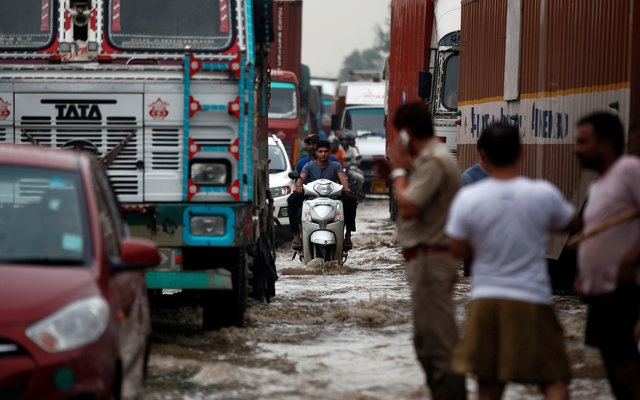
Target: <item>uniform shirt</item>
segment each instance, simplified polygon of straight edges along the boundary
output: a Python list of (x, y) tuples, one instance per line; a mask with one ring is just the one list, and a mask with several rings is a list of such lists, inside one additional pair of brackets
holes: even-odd
[(566, 201), (557, 188), (548, 182), (520, 177), (507, 180), (498, 180), (490, 177), (460, 190), (453, 201), (446, 227), (447, 235), (457, 240), (469, 240), (475, 252), (471, 266), (472, 278), (471, 298), (492, 298), (518, 300), (540, 304), (551, 304), (550, 281), (547, 268), (546, 253), (551, 230), (565, 228), (575, 215), (574, 207)]
[(404, 196), (414, 204), (421, 208), (420, 214), (414, 218), (408, 219), (398, 218), (397, 234), (398, 243), (404, 248), (410, 248), (420, 245), (448, 245), (448, 240), (444, 233), (444, 228), (450, 203), (459, 187), (459, 171), (453, 157), (447, 148), (437, 140), (433, 139), (429, 141), (418, 156), (413, 161), (412, 170)]
[[(640, 242), (640, 218), (635, 219), (618, 224), (596, 235), (581, 242), (578, 252), (580, 275), (585, 293), (592, 295), (610, 292), (616, 288), (616, 278), (620, 263), (625, 254), (635, 245)], [(632, 156), (622, 156), (615, 162), (605, 174), (597, 179), (590, 187), (586, 205), (583, 212), (583, 219), (584, 231), (588, 231), (603, 221), (626, 211), (640, 208), (640, 159)]]

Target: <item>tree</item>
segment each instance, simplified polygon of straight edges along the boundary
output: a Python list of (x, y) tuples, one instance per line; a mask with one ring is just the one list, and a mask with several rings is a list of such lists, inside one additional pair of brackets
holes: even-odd
[(352, 80), (367, 78), (380, 78), (384, 67), (385, 60), (389, 52), (390, 46), (390, 26), (391, 4), (389, 4), (389, 13), (384, 27), (377, 23), (375, 30), (376, 36), (375, 43), (373, 47), (363, 50), (355, 50), (344, 58), (342, 67), (339, 74), (338, 80), (341, 82)]

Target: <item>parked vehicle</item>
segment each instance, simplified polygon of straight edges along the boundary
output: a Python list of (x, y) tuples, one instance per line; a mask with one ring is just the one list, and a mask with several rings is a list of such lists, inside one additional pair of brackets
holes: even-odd
[[(342, 201), (334, 198), (341, 195), (343, 186), (328, 179), (319, 179), (303, 185), (304, 194), (310, 197), (304, 200), (301, 212), (301, 223), (302, 253), (300, 258), (305, 264), (314, 259), (319, 258), (325, 261), (336, 261), (342, 264), (346, 261), (347, 252), (343, 250), (343, 241), (345, 230), (345, 225)], [(297, 172), (292, 172), (292, 179), (297, 179)]]
[[(607, 110), (618, 115), (627, 131), (625, 152), (640, 155), (640, 59), (637, 54), (640, 26), (640, 11), (635, 0), (624, 0), (604, 3), (593, 1), (576, 3), (568, 0), (553, 1), (553, 6), (544, 2), (534, 2), (526, 6), (518, 2), (503, 3), (491, 0), (462, 3), (462, 40), (464, 51), (460, 56), (460, 110), (458, 138), (458, 159), (462, 170), (477, 162), (477, 139), (484, 128), (494, 121), (517, 124), (520, 130), (524, 156), (520, 172), (525, 176), (551, 181), (579, 210), (584, 203), (587, 189), (594, 174), (582, 170), (574, 154), (576, 122), (582, 117), (592, 112)], [(567, 234), (555, 234), (552, 239), (547, 256), (551, 261), (549, 271), (556, 288), (572, 288), (575, 271), (574, 249), (566, 248)], [(598, 22), (596, 27), (589, 27), (584, 22), (592, 20), (595, 14)], [(482, 23), (487, 15), (492, 15), (492, 24)], [(541, 38), (563, 38), (542, 42)]]
[[(387, 107), (387, 131), (386, 142), (387, 148), (395, 142), (398, 134), (393, 125), (393, 119), (397, 108), (404, 103), (412, 101), (422, 101), (428, 104), (432, 115), (435, 135), (443, 142), (455, 157), (457, 153), (458, 87), (459, 75), (460, 31), (460, 0), (392, 0), (391, 9), (391, 47), (385, 73), (388, 86)], [(392, 219), (396, 218), (396, 206), (394, 196), (390, 195), (390, 212)], [(486, 75), (480, 81), (486, 81)]]
[(362, 158), (360, 168), (364, 172), (365, 182), (363, 188), (364, 193), (379, 194), (385, 194), (389, 192), (387, 181), (376, 174), (373, 161), (375, 157), (385, 157), (386, 151), (385, 104), (385, 82), (356, 81), (343, 83), (339, 86), (336, 101), (336, 113), (332, 119), (332, 129), (353, 134), (355, 138), (355, 144)]
[(102, 399), (141, 398), (149, 346), (150, 324), (149, 307), (143, 269), (155, 266), (160, 262), (160, 253), (151, 241), (130, 237), (105, 171), (96, 158), (83, 152), (55, 150), (25, 145), (0, 144), (0, 399), (39, 399), (83, 398)]
[(293, 72), (285, 70), (272, 70), (270, 76), (270, 83), (269, 88), (270, 92), (268, 118), (269, 134), (278, 138), (283, 144), (290, 162), (293, 164), (298, 157), (298, 150), (300, 139), (301, 122), (300, 105), (300, 87), (298, 79)]
[(104, 164), (124, 209), (126, 221), (135, 235), (152, 239), (160, 248), (163, 255), (161, 266), (145, 273), (153, 304), (187, 302), (203, 307), (203, 327), (242, 326), (248, 295), (264, 302), (275, 293), (275, 267), (263, 255), (272, 253), (273, 222), (268, 195), (267, 101), (268, 77), (265, 59), (274, 30), (269, 26), (271, 5), (268, 0), (200, 0), (196, 6), (168, 0), (122, 2), (118, 0), (43, 0), (36, 3), (12, 0), (3, 2), (0, 39), (0, 141), (61, 147), (80, 142), (93, 146)]
[(294, 189), (295, 185), (294, 181), (289, 177), (292, 167), (285, 148), (282, 141), (274, 136), (269, 136), (269, 188), (273, 201), (276, 242), (289, 241), (291, 238), (290, 226), (287, 209), (287, 199)]

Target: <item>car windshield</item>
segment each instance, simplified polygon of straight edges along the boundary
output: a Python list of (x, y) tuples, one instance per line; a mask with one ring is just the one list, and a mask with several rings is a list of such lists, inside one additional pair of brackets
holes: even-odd
[(131, 0), (127, 1), (111, 0), (107, 9), (107, 36), (112, 45), (121, 50), (165, 50), (184, 51), (186, 45), (196, 51), (219, 51), (229, 48), (233, 42), (233, 29), (231, 21), (235, 12), (230, 0)]
[(269, 173), (275, 173), (282, 172), (286, 171), (287, 166), (286, 155), (283, 151), (281, 147), (275, 144), (273, 145), (269, 145)]
[(81, 199), (82, 190), (78, 175), (72, 172), (41, 168), (10, 166), (0, 166), (0, 262), (5, 263), (59, 265), (83, 265), (87, 264), (90, 247), (88, 236), (86, 209)]
[(345, 129), (356, 132), (357, 137), (364, 137), (374, 135), (384, 137), (386, 136), (386, 131), (384, 125), (384, 108), (357, 108), (353, 109), (347, 110), (345, 117)]

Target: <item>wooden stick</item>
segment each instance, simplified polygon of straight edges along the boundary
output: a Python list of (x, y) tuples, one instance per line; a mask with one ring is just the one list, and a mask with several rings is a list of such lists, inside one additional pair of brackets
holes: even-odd
[(571, 236), (567, 242), (567, 246), (575, 246), (580, 242), (595, 235), (623, 222), (627, 221), (640, 216), (640, 209), (632, 209), (616, 215), (610, 218), (605, 220), (588, 231), (584, 231)]

